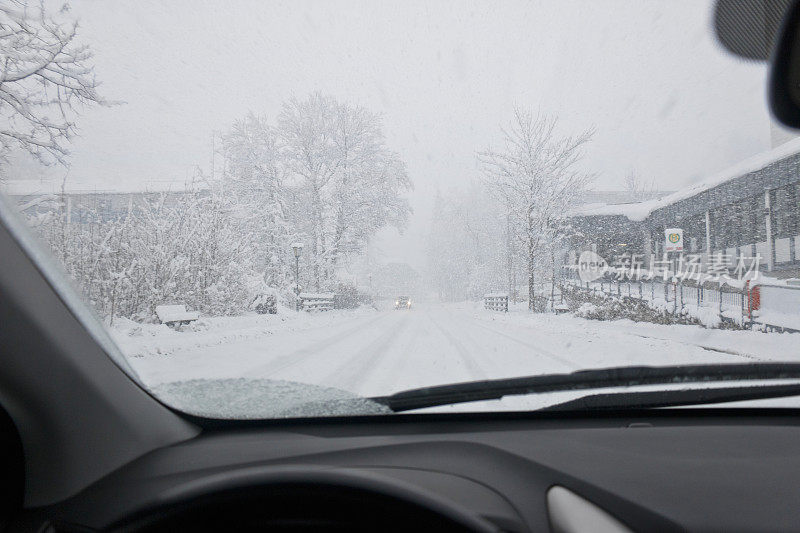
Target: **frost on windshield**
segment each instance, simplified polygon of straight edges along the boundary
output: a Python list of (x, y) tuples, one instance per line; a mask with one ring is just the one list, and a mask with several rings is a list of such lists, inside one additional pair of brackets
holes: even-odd
[[(146, 389), (177, 408), (202, 416), (244, 418), (385, 413), (366, 398), (432, 385), (614, 366), (783, 361), (796, 357), (800, 311), (800, 138), (773, 123), (763, 101), (764, 66), (736, 61), (721, 51), (708, 27), (709, 5), (655, 2), (630, 6), (623, 15), (601, 3), (563, 2), (468, 4), (456, 12), (444, 4), (399, 3), (393, 8), (348, 4), (264, 4), (53, 1), (12, 0), (0, 6), (0, 54), (6, 60), (0, 83), (0, 187), (103, 323)], [(539, 408), (557, 400), (546, 395), (531, 404)]]

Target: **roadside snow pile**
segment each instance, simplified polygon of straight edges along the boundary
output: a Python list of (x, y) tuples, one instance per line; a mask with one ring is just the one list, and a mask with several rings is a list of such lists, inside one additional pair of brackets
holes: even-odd
[[(710, 358), (726, 354), (748, 361), (784, 361), (795, 362), (800, 360), (796, 334), (770, 334), (758, 331), (705, 328), (697, 324), (660, 324), (623, 319), (602, 321), (585, 319), (569, 314), (532, 313), (525, 308), (516, 312), (487, 314), (475, 307), (471, 314), (477, 319), (489, 321), (496, 327), (501, 326), (508, 332), (525, 339), (535, 340), (536, 348), (545, 347), (554, 353), (563, 354), (580, 362), (583, 368), (633, 364), (650, 364), (659, 365), (696, 362), (704, 362), (703, 358), (697, 358), (697, 347)], [(591, 350), (580, 352), (580, 338), (586, 336), (590, 341)], [(604, 348), (600, 340), (613, 343), (614, 348)], [(637, 351), (636, 356), (630, 358), (625, 354), (631, 350)], [(602, 361), (596, 362), (591, 359), (594, 352)], [(549, 337), (556, 339), (549, 344), (541, 340)], [(585, 360), (578, 359), (577, 353), (585, 356)]]
[(303, 330), (314, 327), (325, 327), (335, 323), (346, 317), (357, 317), (376, 313), (373, 308), (361, 307), (354, 310), (338, 310), (315, 314), (299, 313), (287, 310), (277, 314), (251, 314), (235, 316), (205, 317), (175, 330), (163, 324), (145, 324), (122, 318), (116, 318), (110, 329), (111, 336), (125, 356), (132, 358), (159, 356), (182, 352), (189, 352), (197, 349), (268, 336), (278, 332)]
[(575, 316), (585, 318), (589, 318), (593, 316), (598, 314), (599, 310), (598, 306), (590, 302), (586, 302), (581, 304), (579, 308), (575, 311)]
[[(577, 317), (600, 321), (626, 319), (642, 322), (650, 322), (658, 324), (699, 324), (704, 323), (701, 318), (702, 313), (693, 314), (688, 312), (682, 312), (674, 313), (671, 306), (658, 303), (648, 302), (634, 298), (591, 293), (576, 289), (574, 290), (565, 290), (564, 294), (569, 306)], [(713, 322), (713, 318), (703, 315), (706, 320)], [(717, 316), (716, 321), (720, 321)]]

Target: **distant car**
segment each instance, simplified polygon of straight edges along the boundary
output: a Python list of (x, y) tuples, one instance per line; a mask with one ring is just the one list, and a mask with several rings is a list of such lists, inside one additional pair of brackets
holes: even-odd
[(395, 310), (402, 309), (410, 309), (411, 305), (411, 301), (409, 297), (405, 296), (400, 296), (396, 299), (395, 306)]

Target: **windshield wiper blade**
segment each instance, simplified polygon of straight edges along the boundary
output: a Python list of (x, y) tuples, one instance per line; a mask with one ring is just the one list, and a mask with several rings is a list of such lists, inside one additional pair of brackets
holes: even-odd
[(641, 385), (758, 380), (800, 379), (800, 363), (745, 363), (735, 364), (679, 365), (658, 367), (646, 366), (630, 366), (576, 371), (572, 373), (536, 375), (523, 377), (465, 382), (406, 390), (388, 396), (368, 398), (373, 401), (387, 406), (394, 412), (398, 412), (452, 404), (500, 399), (506, 396), (536, 394), (550, 392), (637, 386)]
[(598, 394), (589, 395), (542, 408), (540, 411), (582, 411), (620, 409), (642, 409), (711, 404), (796, 396), (800, 396), (800, 384), (789, 384), (785, 385), (775, 385), (719, 387), (700, 389), (676, 389)]

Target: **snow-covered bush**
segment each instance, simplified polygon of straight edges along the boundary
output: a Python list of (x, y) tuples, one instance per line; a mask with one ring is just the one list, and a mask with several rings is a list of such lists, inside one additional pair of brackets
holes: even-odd
[(121, 316), (141, 320), (152, 320), (155, 306), (169, 302), (179, 302), (207, 314), (229, 314), (239, 312), (247, 307), (249, 296), (246, 280), (251, 267), (244, 236), (236, 232), (228, 222), (225, 200), (215, 191), (188, 189), (178, 202), (168, 202), (165, 194), (145, 199), (132, 208), (131, 212), (121, 218), (107, 219), (92, 211), (80, 222), (69, 221), (64, 201), (55, 203), (47, 218), (36, 215), (40, 222), (35, 228), (99, 314), (110, 319)]
[(277, 297), (272, 294), (262, 294), (255, 298), (252, 305), (255, 311), (259, 314), (277, 314)]
[(687, 312), (673, 313), (671, 309), (651, 307), (648, 302), (630, 297), (621, 297), (604, 294), (597, 294), (573, 288), (564, 287), (563, 292), (568, 306), (579, 317), (596, 320), (615, 320), (626, 319), (634, 321), (662, 324), (702, 324), (701, 320)]

